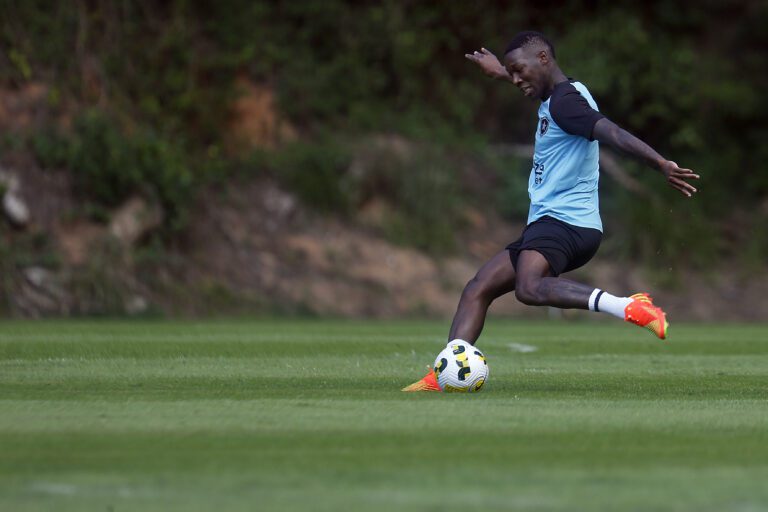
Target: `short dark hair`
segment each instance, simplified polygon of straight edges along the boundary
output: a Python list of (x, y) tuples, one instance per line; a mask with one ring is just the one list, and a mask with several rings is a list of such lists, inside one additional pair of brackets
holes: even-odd
[(540, 32), (534, 31), (522, 31), (515, 35), (508, 45), (503, 55), (505, 55), (512, 51), (532, 44), (539, 43), (546, 45), (548, 48), (552, 58), (556, 58), (553, 44), (547, 39), (545, 35)]

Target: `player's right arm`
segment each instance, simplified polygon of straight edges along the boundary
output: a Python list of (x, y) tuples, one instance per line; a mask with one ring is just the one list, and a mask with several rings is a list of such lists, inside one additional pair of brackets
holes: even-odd
[(501, 63), (496, 56), (485, 48), (481, 48), (481, 50), (465, 54), (466, 58), (476, 63), (481, 69), (483, 73), (492, 78), (497, 79), (507, 80), (511, 81), (511, 77), (506, 69)]
[(669, 185), (690, 198), (698, 190), (685, 180), (699, 179), (699, 176), (689, 169), (681, 168), (674, 162), (667, 160), (646, 143), (606, 118), (602, 118), (596, 122), (593, 129), (592, 138), (608, 145), (635, 158), (660, 171), (665, 177)]

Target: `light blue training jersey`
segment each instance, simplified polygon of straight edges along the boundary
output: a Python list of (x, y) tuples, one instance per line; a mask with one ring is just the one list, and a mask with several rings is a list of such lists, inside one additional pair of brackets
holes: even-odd
[(543, 102), (538, 111), (539, 122), (536, 130), (534, 159), (528, 186), (530, 201), (528, 224), (544, 216), (549, 216), (571, 225), (602, 230), (602, 224), (599, 212), (598, 185), (599, 179), (599, 143), (592, 139), (592, 131), (597, 121), (604, 117), (599, 111), (596, 103), (585, 86), (579, 82), (564, 81), (556, 85), (550, 98)]

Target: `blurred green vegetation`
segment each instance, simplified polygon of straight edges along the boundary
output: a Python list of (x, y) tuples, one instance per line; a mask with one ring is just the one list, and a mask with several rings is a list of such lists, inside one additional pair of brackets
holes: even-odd
[[(29, 147), (45, 167), (69, 167), (84, 203), (108, 206), (134, 192), (154, 195), (167, 207), (169, 223), (182, 224), (194, 188), (209, 179), (226, 179), (231, 172), (271, 172), (313, 208), (344, 215), (359, 207), (366, 187), (349, 171), (354, 149), (368, 135), (397, 133), (415, 142), (417, 153), (407, 160), (382, 158), (380, 173), (386, 199), (395, 205), (387, 234), (394, 240), (437, 251), (450, 249), (462, 208), (490, 201), (507, 218), (524, 219), (525, 163), (497, 156), (486, 143), (531, 142), (536, 105), (526, 101), (511, 86), (484, 78), (462, 54), (484, 46), (498, 53), (517, 30), (535, 28), (550, 34), (563, 70), (587, 84), (605, 114), (654, 146), (664, 155), (701, 173), (700, 193), (693, 202), (676, 196), (656, 174), (627, 165), (659, 199), (650, 201), (629, 194), (603, 179), (603, 211), (616, 254), (652, 262), (660, 258), (705, 266), (727, 256), (764, 260), (768, 244), (759, 227), (768, 220), (768, 144), (768, 101), (764, 93), (768, 78), (763, 59), (768, 46), (768, 2), (753, 0), (654, 1), (528, 2), (513, 5), (499, 1), (456, 2), (248, 1), (209, 2), (186, 0), (163, 2), (101, 0), (62, 2), (0, 0), (0, 86), (13, 89), (38, 80), (50, 86), (47, 101), (52, 112), (77, 112), (71, 125), (29, 134)], [(274, 89), (281, 114), (300, 132), (298, 142), (249, 156), (227, 156), (227, 123), (236, 94), (235, 80), (244, 76)], [(499, 177), (490, 195), (473, 195), (461, 167), (462, 158), (482, 163)], [(728, 244), (727, 232), (743, 232)]]
[(156, 136), (150, 128), (127, 135), (121, 132), (111, 120), (98, 110), (87, 110), (76, 118), (71, 132), (64, 134), (55, 130), (45, 130), (35, 133), (31, 139), (31, 146), (40, 163), (47, 168), (65, 167), (71, 169), (76, 194), (83, 200), (96, 206), (90, 210), (97, 212), (103, 208), (112, 207), (136, 193), (143, 193), (155, 196), (170, 214), (172, 220), (179, 221), (189, 201), (193, 179), (181, 146), (174, 144), (168, 139)]

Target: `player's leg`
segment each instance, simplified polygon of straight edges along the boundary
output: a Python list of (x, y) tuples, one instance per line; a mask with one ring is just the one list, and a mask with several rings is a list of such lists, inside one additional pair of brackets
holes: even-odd
[(544, 305), (567, 309), (569, 308), (586, 309), (597, 312), (602, 311), (640, 326), (648, 328), (661, 339), (665, 339), (668, 326), (664, 312), (653, 304), (648, 294), (636, 294), (630, 297), (616, 297), (599, 289), (560, 277), (551, 277), (552, 271), (546, 258), (540, 253), (534, 250), (522, 250), (519, 255), (517, 265), (517, 281), (515, 293), (518, 300), (528, 305)]
[(496, 255), (481, 267), (475, 276), (468, 282), (463, 291), (449, 332), (449, 341), (459, 338), (474, 345), (482, 330), (489, 305), (498, 297), (515, 289), (515, 277), (516, 273), (510, 259), (509, 252), (505, 250)]
[[(473, 279), (468, 282), (461, 296), (449, 333), (449, 342), (456, 339), (461, 339), (472, 344), (477, 340), (483, 327), (488, 308), (494, 299), (513, 290), (515, 286), (515, 270), (512, 264), (508, 250), (503, 250), (482, 266)], [(403, 389), (409, 392), (432, 391), (440, 391), (435, 373), (430, 369), (426, 376)]]
[(557, 277), (552, 277), (552, 270), (547, 259), (542, 254), (535, 250), (522, 250), (518, 257), (518, 265), (517, 286), (515, 292), (517, 299), (528, 305), (546, 305), (566, 309), (588, 309), (589, 298), (595, 288), (568, 279)]

